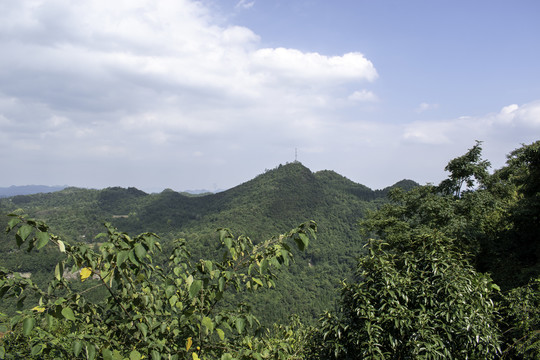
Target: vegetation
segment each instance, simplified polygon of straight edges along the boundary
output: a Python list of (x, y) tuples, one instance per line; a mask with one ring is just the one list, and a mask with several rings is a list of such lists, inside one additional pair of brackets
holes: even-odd
[[(168, 190), (157, 195), (144, 194), (135, 189), (112, 189), (87, 197), (100, 211), (84, 208), (87, 213), (129, 215), (115, 219), (129, 228), (137, 226), (135, 219), (150, 217), (150, 231), (159, 219), (167, 223), (170, 235), (180, 228), (187, 241), (158, 240), (151, 232), (132, 238), (108, 225), (106, 235), (93, 245), (64, 240), (52, 234), (43, 221), (31, 220), (21, 215), (10, 216), (8, 230), (15, 233), (16, 244), (43, 256), (61, 253), (48, 289), (3, 267), (0, 274), (0, 297), (13, 297), (20, 309), (0, 330), (7, 332), (0, 343), (0, 358), (83, 358), (123, 359), (540, 359), (540, 141), (523, 146), (510, 154), (506, 166), (491, 173), (478, 142), (464, 155), (450, 161), (445, 169), (450, 173), (440, 185), (408, 186), (412, 183), (403, 182), (401, 187), (375, 192), (329, 171), (312, 173), (297, 162), (270, 171), (228, 193), (189, 198)], [(326, 270), (345, 275), (338, 253), (358, 256), (356, 272), (349, 260), (344, 261), (350, 272), (342, 282), (334, 310), (323, 312), (318, 323), (312, 327), (310, 307), (320, 293)], [(318, 223), (319, 236), (315, 243), (315, 223), (309, 221), (271, 240), (253, 241), (244, 236), (234, 237), (231, 230), (219, 230), (219, 250), (214, 247), (206, 227), (230, 220), (236, 229), (251, 228), (256, 235), (284, 225), (308, 209)], [(300, 314), (286, 323), (267, 326), (268, 318), (260, 323), (256, 310), (271, 311), (269, 307), (291, 310), (291, 302), (304, 305), (289, 311)], [(33, 299), (35, 307), (26, 309), (23, 305), (31, 290), (39, 295)], [(358, 218), (361, 237), (350, 234)], [(8, 199), (20, 206), (27, 200)], [(79, 281), (67, 279), (76, 272)], [(288, 272), (277, 268), (289, 264)], [(307, 289), (310, 280), (317, 285)]]
[[(412, 358), (440, 359), (453, 358), (487, 359), (500, 357), (537, 359), (540, 355), (539, 315), (538, 308), (540, 297), (538, 290), (539, 262), (538, 223), (540, 192), (538, 170), (540, 163), (540, 141), (511, 152), (507, 166), (490, 175), (487, 170), (490, 164), (481, 158), (481, 143), (477, 144), (461, 157), (451, 160), (446, 168), (451, 174), (438, 186), (427, 185), (405, 192), (397, 190), (390, 193), (391, 202), (361, 221), (363, 233), (376, 238), (367, 242), (369, 253), (360, 259), (354, 282), (343, 284), (338, 311), (323, 316), (319, 345), (321, 357), (345, 359)], [(497, 281), (492, 281), (486, 271)]]
[[(219, 259), (221, 255), (216, 248), (215, 229), (227, 227), (236, 234), (248, 234), (256, 244), (272, 233), (283, 233), (309, 219), (318, 223), (319, 239), (303, 252), (293, 250), (297, 261), (278, 275), (276, 288), (262, 290), (254, 294), (242, 295), (240, 300), (250, 304), (263, 324), (269, 326), (275, 322), (286, 323), (291, 313), (296, 313), (305, 322), (314, 324), (322, 311), (332, 306), (340, 280), (349, 277), (358, 257), (363, 253), (363, 242), (358, 239), (356, 221), (364, 216), (369, 209), (375, 209), (385, 202), (387, 189), (374, 191), (362, 185), (353, 182), (332, 171), (312, 172), (300, 163), (294, 162), (269, 170), (252, 180), (224, 192), (202, 196), (189, 196), (169, 190), (156, 194), (147, 194), (135, 188), (112, 188), (97, 190), (70, 188), (51, 194), (40, 194), (0, 199), (0, 212), (6, 214), (21, 208), (31, 217), (44, 221), (64, 240), (73, 243), (82, 242), (93, 248), (99, 241), (94, 239), (103, 229), (102, 223), (107, 222), (130, 234), (153, 232), (159, 234), (164, 252), (170, 252), (173, 241), (178, 238), (184, 238), (193, 258)], [(11, 237), (0, 234), (0, 260), (7, 268), (31, 274), (36, 283), (45, 285), (59, 257), (54, 249), (44, 248), (35, 253), (18, 250)], [(0, 301), (0, 311), (13, 314), (15, 307)], [(158, 252), (156, 261), (161, 264), (168, 259)], [(404, 181), (403, 186), (418, 185), (411, 181)], [(10, 220), (6, 217), (0, 222), (5, 223)]]
[[(242, 303), (233, 308), (219, 306), (227, 292), (255, 291), (259, 288), (275, 286), (273, 269), (293, 260), (289, 241), (295, 242), (303, 250), (317, 229), (314, 223), (305, 223), (287, 233), (256, 245), (246, 236), (234, 237), (228, 229), (220, 230), (220, 244), (224, 250), (222, 261), (201, 260), (193, 262), (182, 240), (177, 241), (165, 267), (154, 264), (154, 253), (162, 248), (155, 234), (144, 233), (134, 238), (109, 226), (106, 238), (97, 252), (84, 245), (70, 245), (51, 233), (45, 223), (14, 215), (8, 226), (8, 231), (16, 230), (16, 239), (19, 246), (40, 249), (51, 243), (67, 256), (55, 266), (55, 278), (51, 281), (47, 290), (42, 290), (30, 279), (24, 279), (2, 267), (1, 295), (16, 298), (20, 308), (29, 291), (39, 293), (39, 303), (31, 309), (21, 312), (9, 321), (12, 330), (4, 337), (0, 352), (0, 358), (72, 358), (135, 359), (150, 358), (154, 359), (203, 358), (231, 359), (249, 358), (256, 353), (258, 358), (268, 358), (271, 354), (259, 345), (255, 351), (247, 329), (257, 326), (257, 319), (244, 309)], [(95, 276), (98, 286), (106, 287), (108, 294), (104, 300), (93, 302), (84, 294), (92, 290), (94, 286), (78, 291), (67, 278), (64, 270), (69, 267), (78, 272), (81, 282)], [(277, 353), (288, 352), (286, 342)]]

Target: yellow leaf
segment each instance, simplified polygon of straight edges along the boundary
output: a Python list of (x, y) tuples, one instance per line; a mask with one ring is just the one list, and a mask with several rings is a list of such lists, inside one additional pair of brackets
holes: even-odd
[(192, 353), (193, 360), (199, 360), (199, 358), (197, 354), (198, 353)]
[(35, 307), (31, 309), (34, 311), (40, 312), (40, 313), (45, 311), (45, 307), (37, 306), (35, 306)]
[(92, 273), (92, 269), (88, 267), (84, 267), (86, 268), (81, 269), (80, 275), (81, 281), (85, 281)]
[(190, 347), (191, 349), (192, 343), (192, 339), (193, 338), (189, 337), (186, 342), (186, 351), (189, 351)]

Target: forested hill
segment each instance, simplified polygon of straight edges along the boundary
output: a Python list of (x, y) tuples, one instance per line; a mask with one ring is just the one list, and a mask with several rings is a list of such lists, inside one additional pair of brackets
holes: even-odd
[[(296, 263), (281, 275), (277, 289), (271, 294), (260, 293), (254, 300), (268, 321), (283, 319), (291, 313), (311, 318), (317, 317), (322, 310), (330, 307), (336, 296), (335, 288), (340, 280), (350, 275), (364, 246), (355, 224), (370, 210), (374, 210), (384, 203), (389, 189), (374, 190), (354, 182), (332, 171), (326, 170), (313, 173), (298, 161), (279, 166), (227, 191), (199, 196), (167, 190), (157, 194), (148, 194), (137, 189), (115, 187), (99, 190), (68, 188), (54, 193), (16, 196), (0, 200), (0, 209), (3, 214), (19, 209), (33, 217), (47, 222), (54, 232), (70, 242), (93, 242), (96, 235), (104, 230), (103, 223), (110, 222), (116, 227), (133, 235), (148, 231), (157, 233), (165, 245), (179, 237), (187, 239), (194, 257), (216, 253), (216, 229), (225, 227), (231, 229), (235, 235), (245, 234), (257, 242), (286, 231), (308, 220), (316, 221), (319, 228), (318, 239), (310, 243), (307, 251), (297, 254)], [(8, 254), (8, 246), (1, 246), (0, 257), (25, 272), (45, 272), (55, 265), (53, 260), (36, 260), (21, 252)], [(404, 180), (394, 185), (406, 189), (419, 185), (409, 180)], [(2, 241), (11, 244), (15, 241), (4, 237)]]
[[(58, 192), (15, 196), (0, 200), (0, 210), (5, 213), (20, 208), (31, 215), (47, 221), (62, 235), (75, 240), (80, 237), (90, 238), (97, 234), (92, 231), (101, 231), (102, 222), (109, 221), (127, 232), (152, 231), (160, 233), (229, 227), (235, 231), (261, 236), (277, 233), (308, 219), (321, 220), (329, 214), (350, 224), (356, 222), (367, 208), (371, 208), (376, 203), (384, 200), (390, 187), (382, 190), (372, 190), (365, 186), (356, 183), (332, 171), (326, 170), (313, 173), (299, 162), (279, 166), (260, 175), (249, 181), (228, 190), (214, 194), (196, 195), (176, 192), (168, 189), (158, 194), (148, 194), (135, 188), (114, 187), (98, 190), (67, 188)], [(410, 180), (404, 180), (394, 185), (406, 189), (419, 185)]]

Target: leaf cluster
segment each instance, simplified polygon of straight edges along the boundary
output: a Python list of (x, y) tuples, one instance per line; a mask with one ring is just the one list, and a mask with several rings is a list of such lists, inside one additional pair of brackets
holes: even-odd
[[(4, 324), (7, 331), (0, 345), (0, 358), (133, 359), (182, 359), (187, 357), (213, 359), (269, 358), (271, 354), (246, 347), (251, 332), (258, 329), (259, 322), (242, 303), (235, 308), (219, 306), (227, 292), (256, 292), (258, 288), (275, 286), (275, 269), (292, 261), (291, 243), (305, 249), (310, 239), (315, 237), (316, 225), (312, 222), (305, 223), (284, 234), (256, 245), (246, 236), (234, 237), (228, 229), (219, 230), (219, 242), (224, 254), (220, 261), (202, 259), (193, 261), (183, 240), (176, 241), (166, 264), (161, 266), (154, 263), (155, 255), (162, 250), (158, 237), (151, 232), (132, 237), (107, 224), (107, 232), (99, 236), (103, 240), (97, 252), (84, 244), (71, 244), (52, 234), (44, 223), (13, 214), (6, 231), (14, 232), (18, 246), (28, 245), (28, 249), (54, 246), (66, 256), (55, 267), (54, 277), (46, 290), (42, 290), (30, 279), (25, 279), (5, 268), (0, 268), (0, 298), (14, 298), (22, 305), (28, 293), (35, 292), (39, 297), (38, 304), (31, 309), (21, 311)], [(104, 287), (108, 294), (102, 301), (93, 301), (85, 294), (96, 287)], [(81, 291), (73, 283), (89, 282), (89, 287)], [(78, 280), (69, 279), (67, 274), (78, 273)]]

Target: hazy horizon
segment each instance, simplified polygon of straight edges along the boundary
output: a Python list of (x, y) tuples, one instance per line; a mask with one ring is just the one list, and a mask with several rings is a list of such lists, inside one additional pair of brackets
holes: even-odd
[[(184, 192), (197, 195), (207, 192), (215, 193), (222, 192), (241, 185), (271, 170), (275, 170), (280, 166), (290, 164), (286, 163), (284, 164), (280, 164), (273, 168), (268, 168), (263, 172), (254, 176), (253, 178), (225, 189), (206, 189), (202, 188), (182, 189), (169, 187), (163, 188), (158, 187), (136, 188), (149, 194), (152, 193), (159, 193), (168, 189), (178, 192)], [(13, 188), (38, 187), (55, 188), (61, 188), (63, 189), (71, 187), (81, 188), (85, 189), (102, 190), (106, 188), (117, 187), (127, 188), (132, 186), (121, 186), (113, 184), (102, 188), (79, 186), (75, 186), (68, 184), (61, 185), (57, 184), (47, 185), (49, 184), (22, 184), (18, 185), (0, 186), (0, 191), (7, 190)], [(413, 179), (407, 179), (403, 178), (391, 184), (386, 185), (380, 188), (370, 188), (373, 190), (380, 190), (394, 185), (398, 182), (404, 180), (409, 180), (416, 181)], [(364, 185), (360, 182), (353, 181), (357, 184)], [(335, 171), (331, 169), (318, 170), (323, 171), (328, 170)], [(343, 175), (338, 173), (338, 175), (345, 176)]]

